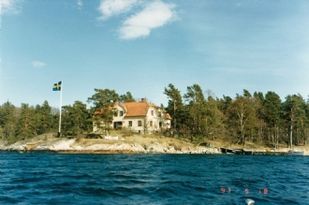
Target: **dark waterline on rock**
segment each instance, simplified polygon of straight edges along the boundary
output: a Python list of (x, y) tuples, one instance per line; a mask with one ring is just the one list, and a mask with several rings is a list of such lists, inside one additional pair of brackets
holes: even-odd
[[(299, 204), (304, 205), (309, 204), (309, 157), (275, 156), (241, 156), (233, 155), (229, 156), (199, 155), (73, 155), (50, 153), (26, 153), (22, 154), (11, 152), (0, 152), (0, 204), (142, 204), (244, 204), (247, 198), (253, 199), (257, 205), (264, 204)], [(266, 188), (267, 192), (263, 192)]]

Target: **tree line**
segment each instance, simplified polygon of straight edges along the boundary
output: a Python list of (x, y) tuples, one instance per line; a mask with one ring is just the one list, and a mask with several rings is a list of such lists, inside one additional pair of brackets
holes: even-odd
[[(221, 139), (222, 140), (228, 140), (234, 143), (243, 144), (249, 141), (255, 143), (261, 143), (269, 146), (276, 147), (281, 143), (298, 145), (307, 143), (309, 136), (309, 100), (306, 101), (300, 94), (288, 95), (283, 101), (277, 93), (270, 91), (266, 93), (258, 92), (251, 93), (247, 90), (243, 90), (243, 94), (238, 94), (233, 98), (229, 96), (224, 96), (220, 98), (215, 97), (210, 93), (205, 94), (200, 85), (196, 84), (187, 87), (187, 91), (183, 94), (172, 84), (170, 84), (164, 88), (164, 93), (168, 99), (168, 103), (165, 108), (172, 118), (172, 127), (170, 131), (173, 136), (187, 138), (193, 141), (201, 141)], [(59, 116), (58, 110), (50, 106), (46, 100), (40, 105), (32, 106), (23, 103), (19, 108), (8, 102), (5, 103), (0, 106), (0, 139), (11, 142), (29, 138), (49, 132), (57, 132)], [(112, 118), (112, 112), (105, 115), (101, 115), (100, 119), (96, 119), (94, 113), (99, 109), (103, 109), (107, 110), (114, 102), (126, 102), (135, 100), (130, 91), (120, 95), (115, 90), (107, 89), (94, 89), (95, 93), (86, 101), (90, 106), (80, 101), (75, 101), (72, 105), (62, 106), (62, 131), (65, 136), (73, 136), (92, 132), (92, 124), (95, 120), (101, 120), (108, 123)]]
[[(15, 141), (28, 139), (38, 135), (51, 132), (56, 133), (58, 132), (59, 118), (59, 110), (51, 107), (47, 101), (44, 101), (41, 105), (31, 106), (28, 104), (22, 103), (20, 107), (16, 107), (11, 102), (6, 102), (0, 105), (0, 139), (9, 142), (15, 142)], [(61, 128), (62, 136), (75, 136), (81, 134), (86, 134), (92, 132), (92, 125), (94, 118), (94, 113), (97, 109), (110, 106), (113, 102), (120, 101), (133, 101), (134, 99), (130, 92), (120, 95), (115, 90), (105, 89), (95, 89), (95, 94), (88, 98), (87, 102), (91, 103), (91, 107), (87, 109), (87, 104), (80, 101), (76, 101), (71, 105), (62, 106), (62, 119)], [(109, 121), (112, 119), (112, 115), (108, 115), (107, 117), (99, 119)]]
[(183, 136), (190, 136), (191, 140), (198, 139), (226, 139), (239, 144), (244, 144), (249, 141), (256, 143), (261, 143), (273, 147), (277, 147), (279, 143), (293, 144), (295, 145), (306, 144), (309, 138), (309, 100), (306, 101), (300, 94), (288, 95), (283, 102), (277, 93), (270, 91), (265, 94), (261, 92), (255, 92), (252, 94), (247, 90), (243, 90), (243, 94), (237, 94), (235, 98), (224, 96), (221, 98), (216, 98), (211, 95), (205, 96), (203, 91), (200, 85), (196, 84), (187, 87), (186, 93), (183, 96), (180, 91), (172, 83), (165, 88), (164, 92), (168, 98), (168, 105), (166, 109), (172, 117), (172, 124), (176, 135)]

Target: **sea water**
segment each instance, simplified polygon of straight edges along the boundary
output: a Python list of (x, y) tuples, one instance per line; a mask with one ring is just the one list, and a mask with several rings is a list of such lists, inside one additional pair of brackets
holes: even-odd
[(246, 199), (253, 199), (256, 205), (268, 204), (292, 205), (297, 204), (304, 205), (309, 204), (309, 157), (283, 156), (248, 156), (226, 155), (166, 155), (156, 154), (152, 155), (132, 154), (127, 155), (121, 154), (107, 155), (73, 154), (0, 152), (0, 204), (89, 204), (206, 204), (245, 204)]

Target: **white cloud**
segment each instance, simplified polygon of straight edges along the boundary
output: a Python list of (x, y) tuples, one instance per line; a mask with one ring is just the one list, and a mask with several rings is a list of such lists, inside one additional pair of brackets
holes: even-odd
[(34, 60), (33, 62), (32, 60), (32, 66), (36, 68), (42, 68), (46, 66), (47, 64), (44, 62), (38, 60)]
[(83, 1), (81, 0), (77, 0), (77, 5), (78, 9), (82, 9), (83, 5)]
[(120, 38), (129, 40), (130, 39), (134, 39), (148, 36), (151, 32), (151, 30), (162, 26), (171, 21), (175, 17), (174, 6), (160, 1), (154, 1), (154, 2), (147, 4), (143, 10), (131, 16), (123, 22), (123, 24), (120, 30)]
[(141, 1), (139, 0), (101, 0), (101, 2), (99, 8), (98, 8), (101, 14), (100, 20), (104, 20), (112, 16), (117, 15), (124, 12), (128, 11), (134, 5), (139, 2)]
[(1, 15), (6, 11), (10, 9), (14, 6), (14, 1), (12, 0), (0, 0), (0, 15)]
[[(22, 4), (23, 0), (0, 0), (0, 16), (6, 14), (12, 15), (11, 14), (15, 15), (20, 13), (22, 9)], [(0, 27), (1, 25), (1, 18), (0, 20)]]

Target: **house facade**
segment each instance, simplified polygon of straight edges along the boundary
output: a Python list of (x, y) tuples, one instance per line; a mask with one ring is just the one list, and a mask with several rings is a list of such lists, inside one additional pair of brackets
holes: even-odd
[[(157, 132), (170, 129), (171, 127), (171, 118), (169, 114), (159, 107), (153, 104), (146, 101), (146, 100), (142, 100), (138, 102), (134, 102), (116, 103), (114, 104), (112, 109), (114, 114), (111, 123), (110, 121), (110, 126), (114, 129), (121, 129), (125, 128), (135, 132), (142, 133), (148, 132), (149, 133)], [(94, 123), (93, 131), (98, 132), (100, 131), (98, 127)]]

